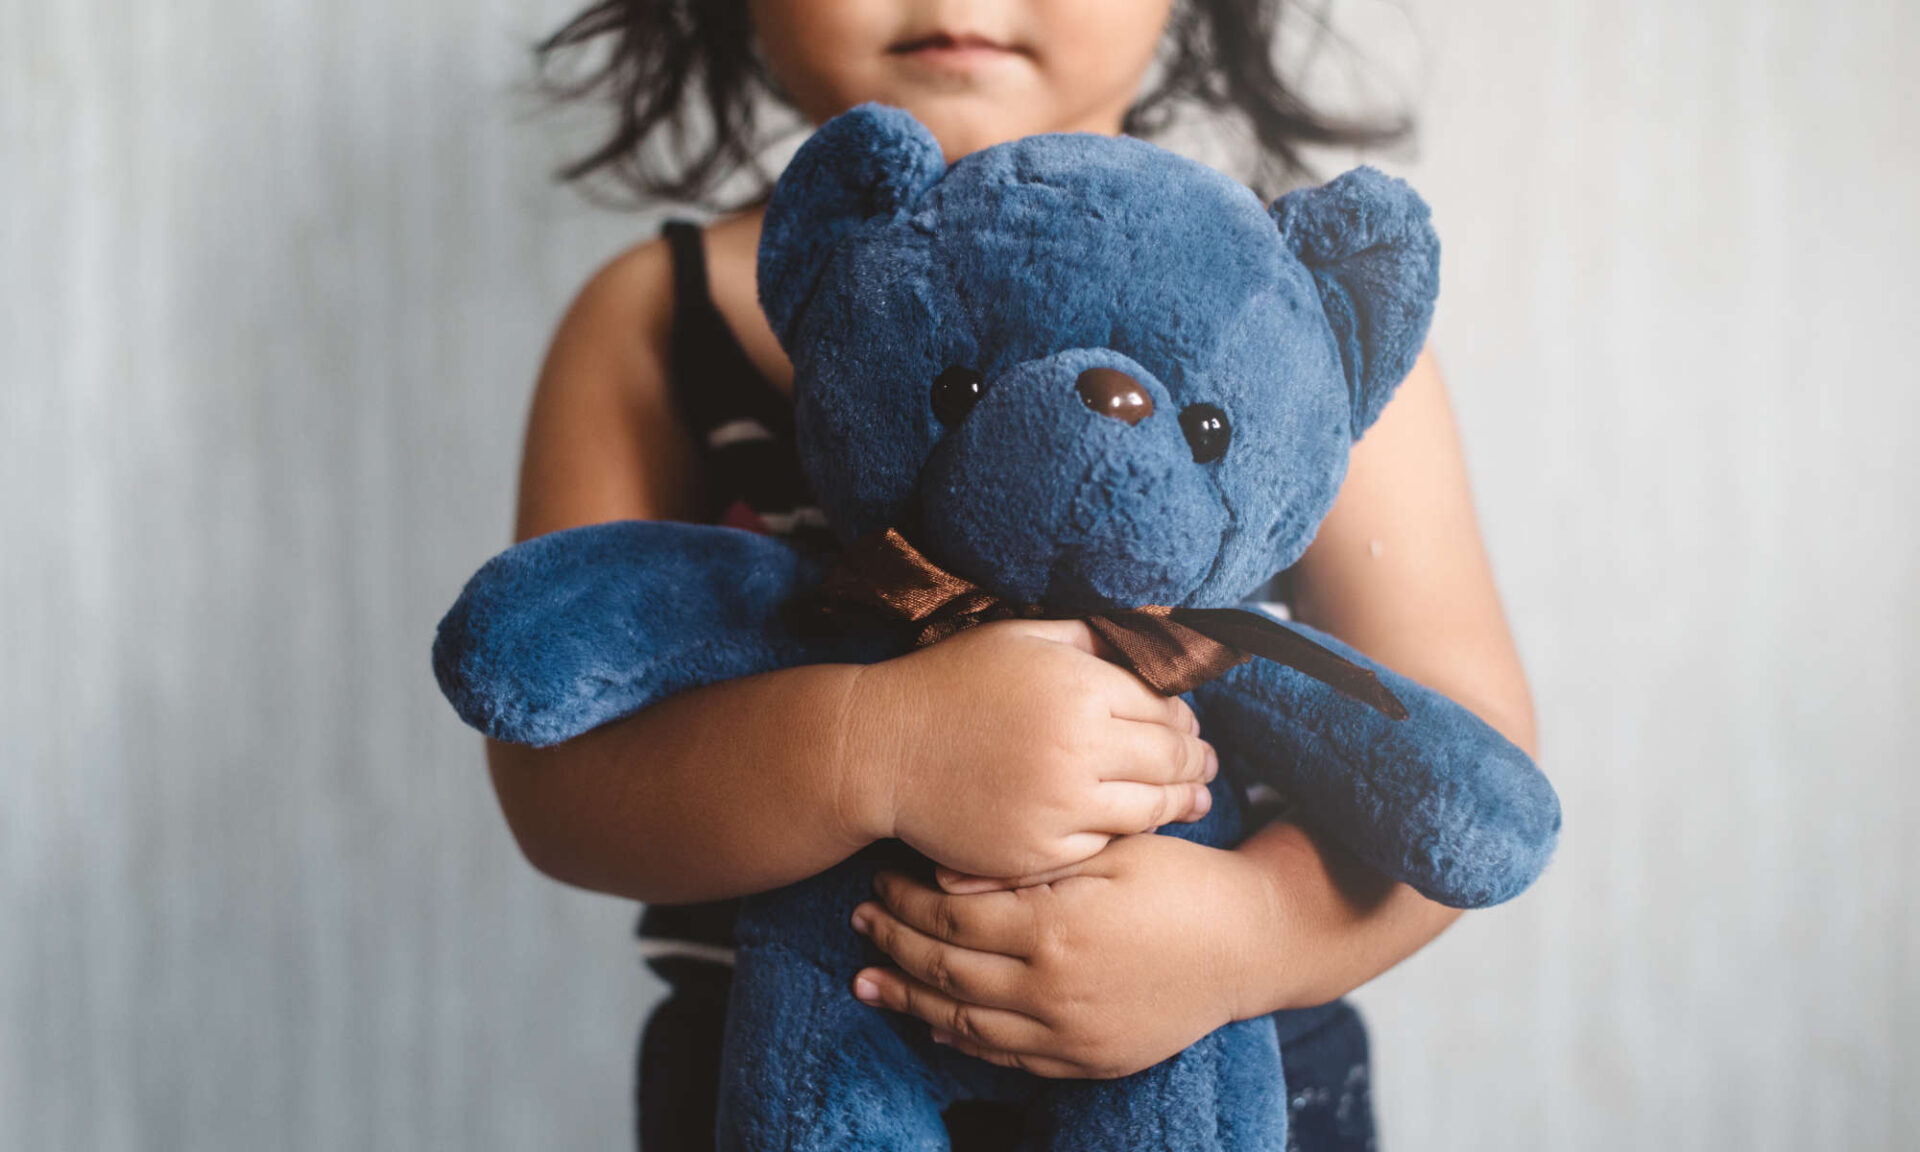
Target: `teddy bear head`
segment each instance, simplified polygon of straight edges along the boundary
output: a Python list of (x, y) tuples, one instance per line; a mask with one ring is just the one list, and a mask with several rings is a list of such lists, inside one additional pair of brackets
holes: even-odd
[(801, 149), (777, 185), (765, 217), (759, 255), (760, 300), (795, 369), (796, 420), (802, 464), (831, 525), (844, 540), (896, 526), (937, 563), (1010, 600), (1089, 611), (1154, 604), (1213, 608), (1237, 603), (1303, 553), (1341, 486), (1351, 445), (1375, 418), (1420, 351), (1437, 292), (1438, 245), (1424, 204), (1408, 186), (1365, 167), (1267, 205), (1229, 177), (1142, 141), (1085, 134), (1042, 135), (996, 145), (947, 165), (936, 139), (905, 111), (866, 104), (827, 122)]

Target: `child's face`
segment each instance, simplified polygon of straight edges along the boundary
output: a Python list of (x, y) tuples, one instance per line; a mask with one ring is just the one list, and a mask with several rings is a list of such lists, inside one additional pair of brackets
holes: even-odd
[(760, 47), (779, 82), (806, 116), (817, 124), (859, 103), (870, 100), (905, 108), (933, 131), (948, 160), (1009, 139), (1055, 130), (1118, 133), (1125, 112), (1135, 99), (1167, 21), (1172, 0), (750, 0)]

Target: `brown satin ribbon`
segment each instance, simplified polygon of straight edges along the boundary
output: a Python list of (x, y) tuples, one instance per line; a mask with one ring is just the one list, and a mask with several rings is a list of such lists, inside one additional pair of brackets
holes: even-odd
[(1181, 695), (1257, 655), (1293, 668), (1396, 719), (1405, 718), (1406, 709), (1371, 671), (1258, 613), (1235, 609), (1183, 609), (1154, 605), (1093, 615), (1061, 614), (1033, 605), (1013, 604), (934, 563), (893, 528), (852, 543), (820, 589), (827, 601), (864, 606), (918, 625), (915, 646), (927, 646), (971, 626), (996, 620), (1081, 618), (1139, 676), (1163, 695)]

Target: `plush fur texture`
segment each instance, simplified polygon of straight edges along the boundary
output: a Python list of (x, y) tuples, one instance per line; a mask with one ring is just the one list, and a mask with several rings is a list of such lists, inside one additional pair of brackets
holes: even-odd
[[(1078, 611), (1149, 604), (1233, 606), (1304, 551), (1343, 480), (1350, 446), (1375, 418), (1419, 352), (1436, 296), (1438, 246), (1423, 203), (1405, 184), (1364, 168), (1267, 206), (1220, 174), (1135, 140), (1076, 135), (1029, 137), (943, 165), (934, 139), (905, 112), (866, 105), (828, 123), (801, 150), (773, 193), (759, 253), (762, 302), (793, 363), (802, 461), (833, 526), (845, 538), (899, 526), (934, 560), (1012, 600)], [(1273, 1020), (1240, 1021), (1154, 1068), (1111, 1083), (1042, 1081), (934, 1047), (921, 1024), (859, 1005), (848, 989), (856, 970), (881, 959), (847, 925), (882, 864), (925, 870), (927, 862), (888, 842), (806, 882), (750, 899), (743, 910), (722, 1088), (721, 1148), (763, 1150), (942, 1148), (941, 1108), (968, 1096), (1031, 1101), (1031, 1144), (1056, 1149), (1282, 1149), (1285, 1141), (1284, 1089)], [(691, 686), (806, 661), (879, 659), (906, 649), (901, 631), (846, 620), (827, 632), (798, 623), (822, 565), (773, 542), (720, 528), (609, 523), (521, 544), (481, 570), (441, 626), (435, 672), (465, 719), (500, 739), (551, 744)], [(1224, 766), (1207, 820), (1162, 831), (1222, 847), (1239, 839), (1240, 788), (1269, 783), (1374, 867), (1448, 904), (1472, 908), (1512, 897), (1543, 869), (1559, 829), (1558, 799), (1527, 756), (1463, 708), (1309, 629), (1299, 629), (1377, 672), (1410, 712), (1395, 722), (1292, 670), (1256, 659), (1188, 695)], [(1152, 404), (1152, 415), (1130, 423), (1091, 410), (1077, 384), (1092, 368), (1124, 372)], [(936, 415), (933, 381), (954, 366), (977, 371), (985, 393), (961, 419)], [(1206, 411), (1231, 427), (1223, 453), (1198, 453), (1183, 419)]]
[(587, 526), (532, 539), (492, 559), (474, 577), (440, 626), (433, 654), (435, 675), (462, 720), (496, 739), (542, 747), (556, 744), (680, 690), (805, 662), (872, 661), (893, 653), (887, 635), (807, 630), (790, 606), (797, 589), (818, 583), (822, 558), (807, 556), (772, 538), (732, 528), (630, 521)]

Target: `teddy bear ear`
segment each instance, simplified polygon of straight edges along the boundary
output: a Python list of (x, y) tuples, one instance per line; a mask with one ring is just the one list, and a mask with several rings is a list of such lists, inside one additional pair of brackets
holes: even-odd
[(803, 144), (777, 182), (764, 217), (758, 252), (757, 279), (761, 303), (775, 332), (786, 345), (828, 257), (839, 241), (865, 221), (906, 211), (947, 169), (941, 148), (931, 132), (904, 110), (867, 102), (829, 120)]
[(1311, 272), (1342, 358), (1352, 406), (1351, 432), (1356, 441), (1372, 423), (1398, 385), (1407, 376), (1423, 346), (1438, 294), (1439, 240), (1430, 223), (1428, 206), (1408, 184), (1369, 167), (1356, 168), (1319, 187), (1296, 190), (1278, 199), (1270, 208), (1285, 243)]

